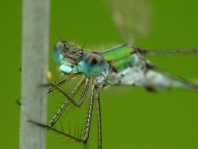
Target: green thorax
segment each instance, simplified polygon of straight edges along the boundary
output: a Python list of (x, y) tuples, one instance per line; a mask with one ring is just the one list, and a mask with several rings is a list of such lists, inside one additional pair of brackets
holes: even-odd
[(139, 60), (137, 54), (136, 56), (135, 51), (133, 47), (130, 47), (126, 45), (121, 45), (114, 47), (110, 49), (106, 50), (100, 53), (104, 56), (104, 57), (107, 62), (110, 63), (117, 72), (121, 71), (129, 67), (133, 67)]

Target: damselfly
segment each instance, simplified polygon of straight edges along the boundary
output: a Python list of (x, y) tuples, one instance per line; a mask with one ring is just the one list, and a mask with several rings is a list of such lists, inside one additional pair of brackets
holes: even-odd
[[(52, 86), (49, 90), (50, 93), (55, 89), (61, 92), (65, 97), (65, 101), (48, 125), (44, 126), (64, 136), (69, 138), (69, 141), (82, 143), (85, 149), (88, 147), (90, 139), (90, 131), (93, 123), (92, 119), (94, 110), (96, 110), (97, 120), (97, 130), (99, 131), (94, 133), (98, 135), (98, 148), (102, 148), (101, 119), (100, 97), (99, 94), (100, 90), (112, 85), (127, 85), (144, 87), (150, 91), (158, 91), (170, 89), (175, 87), (190, 88), (198, 89), (198, 85), (185, 79), (175, 76), (155, 66), (149, 61), (144, 59), (144, 55), (168, 55), (192, 53), (198, 52), (198, 49), (183, 49), (161, 50), (148, 50), (140, 47), (136, 47), (131, 44), (134, 39), (135, 35), (139, 35), (146, 32), (141, 24), (134, 25), (132, 20), (138, 18), (132, 18), (133, 15), (129, 15), (131, 11), (132, 1), (122, 2), (115, 1), (110, 2), (109, 0), (110, 11), (116, 26), (125, 40), (126, 44), (119, 45), (109, 49), (99, 52), (90, 52), (63, 40), (59, 41), (55, 46), (53, 52), (54, 60), (60, 65), (59, 69), (62, 73), (61, 79), (55, 84), (51, 84)], [(86, 97), (89, 101), (89, 105), (87, 109), (87, 117), (84, 121), (85, 123), (82, 130), (81, 126), (77, 126), (75, 134), (69, 131), (71, 130), (64, 131), (64, 126), (65, 125), (71, 125), (68, 123), (63, 125), (63, 128), (58, 129), (54, 127), (64, 111), (71, 110), (71, 105), (81, 108)], [(139, 6), (144, 7), (140, 9), (148, 10), (142, 1), (137, 2)], [(67, 86), (69, 85), (73, 86), (72, 91), (62, 89), (63, 86)], [(138, 13), (144, 13), (137, 10), (135, 11)], [(146, 20), (146, 18), (138, 17), (141, 19)], [(145, 16), (145, 14), (140, 14), (140, 16)], [(65, 118), (67, 118), (66, 114)]]

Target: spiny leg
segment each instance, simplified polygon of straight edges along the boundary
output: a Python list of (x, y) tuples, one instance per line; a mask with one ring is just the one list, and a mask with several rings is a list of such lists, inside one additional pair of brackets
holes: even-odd
[[(79, 75), (78, 74), (74, 75), (72, 73), (72, 77), (71, 75), (69, 79), (65, 78), (59, 80), (54, 83), (59, 86), (60, 86), (64, 84), (71, 79), (73, 79), (77, 77), (79, 77)], [(48, 93), (49, 93), (56, 89), (56, 87), (52, 86), (48, 89)]]
[[(50, 127), (52, 127), (58, 120), (62, 114), (63, 113), (70, 102), (70, 100), (66, 99), (62, 106), (61, 107), (52, 119), (48, 125)], [(70, 95), (71, 98), (77, 93), (85, 82), (86, 81), (86, 77), (84, 75), (81, 80), (73, 90), (71, 94)], [(87, 81), (85, 86), (85, 90), (84, 88), (81, 98), (83, 99), (81, 102), (82, 105), (84, 99), (88, 89), (89, 83), (89, 81)]]
[(96, 100), (97, 114), (97, 118), (98, 132), (98, 149), (101, 149), (102, 147), (102, 124), (101, 119), (102, 121), (101, 117), (101, 113), (100, 98), (99, 89), (97, 88), (95, 92), (96, 92), (97, 96)]
[[(61, 85), (67, 82), (67, 79), (65, 78), (63, 79), (59, 80), (61, 81), (56, 82), (56, 85), (60, 86)], [(57, 88), (53, 86), (48, 89), (48, 93), (49, 93), (56, 89)]]
[(76, 137), (64, 132), (49, 126), (49, 125), (42, 124), (35, 122), (31, 120), (28, 121), (32, 123), (33, 123), (39, 126), (43, 127), (47, 129), (53, 130), (53, 131), (58, 133), (71, 139), (77, 142), (84, 144), (84, 148), (87, 148), (87, 145), (89, 137), (91, 124), (92, 120), (92, 116), (94, 103), (94, 99), (98, 99), (98, 90), (94, 90), (96, 89), (96, 86), (94, 85), (92, 85), (91, 94), (89, 105), (88, 114), (86, 122), (86, 125), (84, 134), (83, 139), (79, 138)]
[(79, 102), (77, 102), (68, 94), (61, 88), (56, 84), (52, 83), (50, 83), (46, 85), (43, 86), (49, 86), (49, 85), (53, 87), (54, 87), (59, 91), (65, 96), (67, 97), (67, 98), (74, 106), (79, 107), (81, 106), (84, 100), (86, 94), (88, 90), (90, 81), (90, 77), (87, 77), (86, 80), (87, 82), (82, 95), (80, 99), (79, 98)]
[[(96, 103), (97, 121), (98, 129), (97, 127), (98, 131), (98, 149), (102, 149), (102, 131), (101, 118), (101, 114), (100, 99), (99, 90), (100, 90), (97, 86), (96, 84), (92, 86), (92, 91), (91, 98), (94, 98), (92, 99), (94, 104), (94, 99)], [(84, 149), (87, 149), (88, 148), (88, 144), (87, 144), (88, 142), (90, 131), (92, 116), (92, 111), (89, 110), (88, 114), (87, 125), (86, 124), (87, 130), (85, 131), (85, 135), (84, 140), (87, 140), (85, 144), (84, 145)], [(93, 109), (93, 106), (92, 107)]]

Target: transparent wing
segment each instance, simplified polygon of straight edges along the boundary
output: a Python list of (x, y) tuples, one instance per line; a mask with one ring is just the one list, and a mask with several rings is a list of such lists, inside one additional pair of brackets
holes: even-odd
[(150, 22), (149, 22), (151, 14), (150, 11), (150, 7), (147, 1), (148, 0), (103, 0), (107, 6), (109, 10), (114, 23), (119, 32), (122, 36), (125, 42), (129, 43), (127, 44), (131, 44), (133, 43), (135, 38), (145, 36), (148, 32)]
[(176, 75), (170, 73), (164, 70), (159, 68), (152, 64), (148, 61), (143, 61), (145, 60), (141, 61), (140, 61), (139, 65), (133, 66), (134, 67), (129, 67), (119, 72), (115, 72), (111, 74), (108, 78), (108, 82), (113, 85), (133, 85), (137, 86), (144, 87), (150, 91), (159, 91), (168, 90), (174, 88), (192, 88), (196, 90), (198, 90), (198, 84), (192, 82), (186, 79), (180, 77)]
[(165, 56), (180, 55), (193, 54), (197, 54), (198, 52), (198, 48), (183, 48), (167, 49), (161, 49), (153, 50), (149, 50), (142, 48), (136, 47), (132, 47), (137, 51), (143, 55), (154, 56)]

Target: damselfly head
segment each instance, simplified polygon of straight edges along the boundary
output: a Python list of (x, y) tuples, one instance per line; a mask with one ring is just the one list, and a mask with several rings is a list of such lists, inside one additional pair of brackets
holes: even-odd
[(70, 73), (78, 73), (82, 72), (87, 75), (89, 76), (93, 76), (94, 77), (99, 75), (104, 71), (105, 63), (104, 57), (99, 53), (95, 52), (87, 52), (83, 51), (83, 49), (76, 46), (68, 42), (62, 40), (58, 42), (57, 43), (54, 47), (53, 54), (54, 59), (59, 65), (60, 63), (60, 68), (59, 68), (62, 72), (67, 74)]
[(81, 48), (79, 48), (68, 42), (62, 40), (58, 42), (57, 42), (55, 46), (54, 45), (53, 55), (54, 59), (58, 64), (62, 64), (62, 62), (66, 61), (72, 64), (73, 65), (74, 65), (81, 61), (83, 56), (83, 49)]

